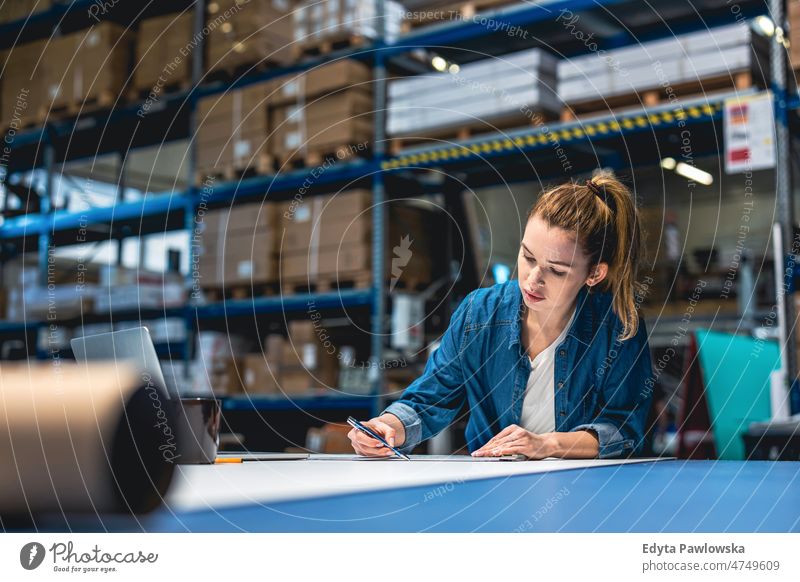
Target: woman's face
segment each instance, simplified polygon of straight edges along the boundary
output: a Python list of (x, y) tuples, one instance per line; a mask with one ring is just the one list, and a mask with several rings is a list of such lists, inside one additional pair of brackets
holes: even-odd
[(525, 304), (530, 309), (538, 311), (547, 311), (571, 304), (584, 283), (597, 284), (605, 276), (607, 269), (604, 262), (598, 269), (593, 269), (593, 276), (589, 277), (590, 257), (583, 252), (574, 235), (558, 227), (551, 227), (539, 217), (534, 216), (528, 221), (520, 247), (518, 258), (519, 282)]

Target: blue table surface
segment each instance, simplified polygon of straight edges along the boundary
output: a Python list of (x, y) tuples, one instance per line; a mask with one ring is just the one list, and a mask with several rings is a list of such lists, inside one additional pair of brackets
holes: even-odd
[(800, 462), (736, 461), (662, 461), (561, 471), (423, 486), (179, 513), (173, 513), (167, 506), (136, 520), (128, 518), (68, 518), (68, 524), (37, 522), (38, 530), (185, 532), (616, 532), (800, 532)]

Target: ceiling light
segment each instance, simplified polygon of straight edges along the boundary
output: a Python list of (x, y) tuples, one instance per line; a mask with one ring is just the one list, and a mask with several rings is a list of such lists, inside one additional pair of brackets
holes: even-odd
[(709, 173), (702, 170), (694, 166), (681, 162), (676, 165), (675, 170), (676, 173), (686, 178), (707, 186), (711, 185), (713, 182), (713, 176)]
[(447, 63), (445, 59), (441, 57), (437, 56), (432, 59), (431, 63), (434, 68), (438, 71), (444, 71), (447, 67)]
[(660, 165), (663, 168), (669, 170), (674, 170), (676, 166), (676, 162), (674, 158), (668, 157), (661, 160)]
[(768, 17), (764, 15), (760, 15), (754, 19), (753, 24), (757, 31), (764, 36), (771, 37), (775, 34), (775, 25), (773, 21)]

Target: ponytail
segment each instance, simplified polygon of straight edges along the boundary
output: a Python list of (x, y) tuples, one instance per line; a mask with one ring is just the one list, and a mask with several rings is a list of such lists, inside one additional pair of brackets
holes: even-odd
[(628, 188), (608, 171), (597, 171), (591, 179), (582, 184), (570, 182), (545, 191), (530, 211), (528, 220), (537, 215), (549, 224), (577, 234), (577, 238), (585, 253), (589, 255), (591, 268), (602, 262), (608, 263), (608, 276), (597, 286), (612, 294), (614, 311), (621, 321), (623, 329), (619, 339), (623, 341), (634, 337), (638, 331), (639, 317), (636, 298), (636, 277), (643, 251), (640, 221), (633, 196)]

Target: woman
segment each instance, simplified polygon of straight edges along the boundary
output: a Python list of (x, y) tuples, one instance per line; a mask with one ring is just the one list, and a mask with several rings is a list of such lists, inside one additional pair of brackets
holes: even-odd
[[(635, 278), (641, 252), (640, 226), (635, 203), (628, 189), (610, 174), (601, 173), (582, 184), (568, 183), (544, 192), (529, 213), (518, 257), (518, 279), (472, 291), (455, 311), (438, 349), (433, 352), (423, 373), (381, 415), (365, 423), (404, 453), (449, 426), (466, 401), (471, 409), (465, 435), (473, 456), (523, 454), (530, 458), (606, 458), (638, 454), (642, 448), (653, 383), (646, 328), (637, 313)], [(360, 431), (351, 430), (348, 435), (357, 454), (388, 457), (394, 453)]]

